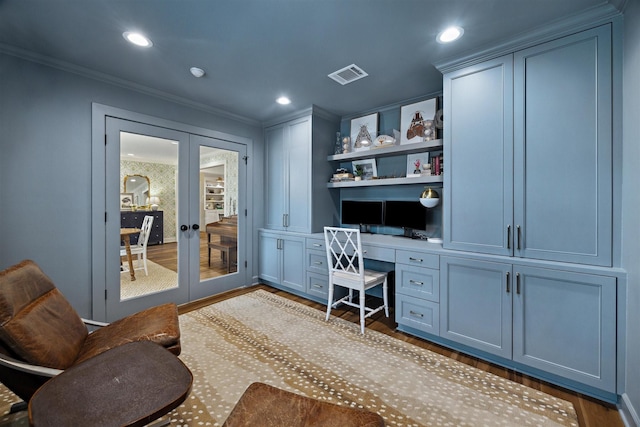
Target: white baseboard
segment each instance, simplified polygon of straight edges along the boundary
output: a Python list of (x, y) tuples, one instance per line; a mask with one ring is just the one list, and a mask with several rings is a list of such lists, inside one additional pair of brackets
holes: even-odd
[(620, 404), (618, 405), (618, 409), (625, 426), (630, 427), (640, 427), (640, 418), (637, 412), (630, 401), (628, 396), (625, 392), (622, 396)]

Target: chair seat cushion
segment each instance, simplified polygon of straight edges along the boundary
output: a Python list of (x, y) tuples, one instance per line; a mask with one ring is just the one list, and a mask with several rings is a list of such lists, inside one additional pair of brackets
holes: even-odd
[(176, 355), (180, 355), (180, 333), (177, 306), (173, 302), (147, 309), (114, 322), (93, 332), (87, 337), (75, 363), (79, 363), (112, 348), (129, 342), (140, 341), (151, 341), (164, 347)]
[[(360, 288), (359, 276), (356, 274), (338, 271), (334, 271), (333, 274), (334, 283), (338, 285), (356, 289)], [(370, 285), (376, 285), (383, 282), (388, 273), (382, 272), (364, 269), (364, 279), (365, 289), (368, 289)]]
[(278, 426), (301, 427), (384, 427), (384, 421), (379, 414), (366, 410), (333, 404), (293, 393), (262, 383), (257, 382), (250, 385), (241, 397), (222, 427), (247, 427), (251, 426), (272, 427)]

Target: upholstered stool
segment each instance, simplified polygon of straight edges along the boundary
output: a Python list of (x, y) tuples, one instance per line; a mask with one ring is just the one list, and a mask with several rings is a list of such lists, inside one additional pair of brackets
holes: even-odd
[(381, 427), (385, 425), (383, 419), (379, 414), (366, 410), (336, 405), (296, 394), (262, 383), (256, 382), (249, 386), (240, 399), (225, 422), (223, 427), (247, 427), (251, 426), (270, 427)]

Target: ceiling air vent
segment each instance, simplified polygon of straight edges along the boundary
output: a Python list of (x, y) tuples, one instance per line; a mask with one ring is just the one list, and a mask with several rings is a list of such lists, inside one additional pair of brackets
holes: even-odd
[(342, 85), (345, 85), (352, 82), (368, 76), (366, 72), (356, 65), (352, 63), (351, 65), (336, 71), (328, 75), (329, 77)]

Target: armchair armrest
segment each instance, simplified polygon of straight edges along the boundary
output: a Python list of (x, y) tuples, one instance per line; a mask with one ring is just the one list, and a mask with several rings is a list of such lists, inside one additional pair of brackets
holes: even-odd
[(17, 360), (8, 356), (4, 354), (0, 353), (0, 365), (13, 369), (40, 376), (45, 377), (53, 377), (63, 372), (63, 370), (52, 368), (45, 367), (37, 365), (33, 365), (22, 361)]

